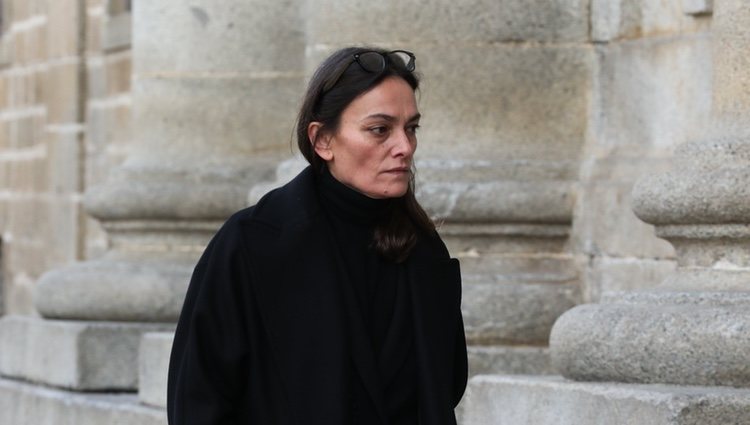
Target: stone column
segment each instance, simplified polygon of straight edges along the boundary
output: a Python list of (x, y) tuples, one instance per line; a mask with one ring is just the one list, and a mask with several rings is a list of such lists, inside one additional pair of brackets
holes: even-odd
[(417, 56), (417, 71), (423, 76), (419, 104), (423, 116), (417, 160), (418, 198), (441, 225), (439, 230), (453, 255), (461, 258), (464, 283), (464, 314), (473, 373), (490, 372), (538, 373), (550, 370), (546, 347), (550, 328), (560, 314), (578, 302), (579, 268), (566, 246), (571, 227), (574, 192), (580, 154), (585, 139), (589, 87), (594, 53), (584, 42), (588, 35), (588, 1), (575, 0), (539, 1), (505, 0), (482, 0), (465, 3), (448, 0), (421, 2), (346, 0), (312, 0), (308, 10), (308, 72), (335, 48), (351, 44), (372, 44), (387, 48), (412, 50)]
[(641, 219), (656, 226), (657, 235), (669, 241), (677, 251), (678, 269), (655, 289), (605, 295), (602, 304), (580, 306), (563, 315), (555, 325), (551, 339), (554, 361), (564, 376), (575, 380), (750, 387), (750, 225), (750, 72), (750, 4), (742, 0), (717, 0), (714, 5), (713, 41), (714, 85), (712, 120), (703, 136), (680, 147), (672, 171), (640, 179), (634, 190), (634, 210)]
[(286, 152), (303, 83), (304, 44), (299, 2), (216, 0), (198, 0), (188, 3), (177, 0), (134, 1), (133, 20), (133, 147), (122, 166), (114, 170), (104, 184), (85, 191), (85, 209), (101, 222), (110, 239), (110, 249), (101, 257), (49, 272), (39, 280), (34, 304), (44, 319), (4, 319), (0, 328), (5, 352), (0, 363), (2, 374), (80, 390), (136, 389), (138, 342), (143, 331), (171, 328), (178, 317), (189, 278), (199, 254), (219, 225), (233, 212), (245, 207), (247, 188), (273, 174), (276, 161)]
[[(655, 226), (657, 234), (675, 246), (678, 268), (655, 288), (604, 294), (600, 304), (581, 305), (563, 314), (553, 327), (550, 339), (551, 358), (564, 377), (482, 376), (474, 379), (469, 386), (463, 425), (597, 425), (601, 424), (714, 425), (750, 423), (750, 320), (750, 196), (750, 61), (747, 55), (750, 44), (750, 4), (743, 0), (715, 0), (712, 44), (714, 84), (711, 119), (702, 136), (680, 147), (670, 171), (639, 179), (633, 194), (634, 210), (639, 217)], [(696, 2), (686, 2), (694, 13)]]

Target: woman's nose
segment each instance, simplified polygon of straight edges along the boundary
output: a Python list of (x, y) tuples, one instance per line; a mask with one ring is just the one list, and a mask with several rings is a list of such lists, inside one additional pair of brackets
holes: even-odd
[(400, 130), (395, 136), (395, 145), (393, 149), (394, 156), (412, 156), (416, 149), (416, 138), (414, 135), (410, 135), (406, 130)]

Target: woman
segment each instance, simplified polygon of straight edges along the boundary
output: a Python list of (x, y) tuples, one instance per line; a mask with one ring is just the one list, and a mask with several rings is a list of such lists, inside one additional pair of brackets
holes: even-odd
[(288, 184), (267, 194), (256, 205), (233, 215), (211, 241), (194, 271), (175, 336), (169, 371), (168, 412), (170, 424), (343, 424), (421, 425), (456, 424), (453, 410), (463, 393), (467, 377), (466, 349), (460, 307), (460, 276), (457, 260), (450, 258), (431, 221), (414, 198), (412, 164), (420, 115), (414, 98), (419, 83), (414, 71), (413, 53), (369, 48), (345, 48), (328, 57), (312, 77), (297, 122), (298, 147), (311, 165)]

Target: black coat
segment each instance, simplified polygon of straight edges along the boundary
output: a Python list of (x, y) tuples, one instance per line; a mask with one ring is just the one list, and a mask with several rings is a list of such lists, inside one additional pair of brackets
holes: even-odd
[[(351, 373), (358, 373), (370, 397), (364, 411), (371, 412), (373, 423), (386, 424), (375, 359), (362, 319), (352, 310), (354, 297), (344, 269), (339, 263), (329, 225), (318, 203), (313, 173), (309, 167), (288, 184), (267, 194), (257, 205), (234, 214), (213, 238), (194, 270), (176, 332), (169, 366), (168, 413), (170, 425), (216, 424), (289, 425), (349, 425)], [(460, 308), (461, 288), (458, 260), (451, 259), (437, 234), (421, 237), (406, 263), (411, 294), (418, 373), (418, 396), (420, 425), (456, 425), (453, 409), (462, 396), (467, 377), (467, 356)]]

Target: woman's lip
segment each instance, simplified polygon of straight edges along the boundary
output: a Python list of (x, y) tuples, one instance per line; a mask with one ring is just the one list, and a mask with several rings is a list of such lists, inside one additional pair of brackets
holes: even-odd
[(398, 173), (406, 172), (410, 172), (410, 168), (393, 168), (395, 169), (391, 169), (384, 171), (387, 172), (391, 173), (400, 172)]

